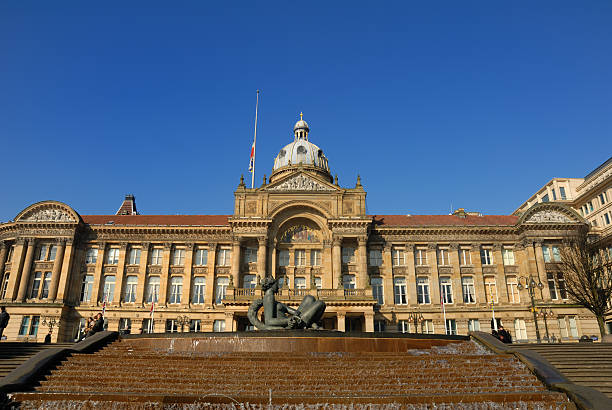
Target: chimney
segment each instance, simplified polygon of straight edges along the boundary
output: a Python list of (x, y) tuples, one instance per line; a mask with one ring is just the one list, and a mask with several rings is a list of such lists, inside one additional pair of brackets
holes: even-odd
[(135, 199), (134, 195), (130, 194), (126, 195), (124, 200), (122, 204), (116, 214), (117, 215), (138, 215), (137, 209), (136, 208)]

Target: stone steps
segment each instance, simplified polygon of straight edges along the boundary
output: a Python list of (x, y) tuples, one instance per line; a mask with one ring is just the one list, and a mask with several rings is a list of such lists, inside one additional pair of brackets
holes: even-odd
[(71, 344), (51, 344), (37, 343), (15, 342), (0, 342), (0, 378), (1, 378), (7, 375), (16, 368), (41, 351), (49, 348), (62, 347), (68, 347), (73, 345)]

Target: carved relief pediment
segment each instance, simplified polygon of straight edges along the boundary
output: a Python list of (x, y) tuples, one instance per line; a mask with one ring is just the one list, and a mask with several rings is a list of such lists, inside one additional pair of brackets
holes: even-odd
[(336, 189), (304, 174), (298, 174), (278, 183), (279, 184), (272, 185), (267, 188), (268, 191), (321, 191), (319, 192), (328, 191), (335, 191)]
[(34, 222), (76, 222), (73, 216), (66, 212), (62, 210), (58, 209), (49, 208), (47, 209), (42, 209), (36, 210), (29, 214), (24, 216), (21, 220), (25, 221)]
[(538, 212), (537, 212), (532, 215), (528, 218), (526, 222), (535, 223), (556, 222), (567, 223), (576, 222), (571, 219), (565, 214), (559, 211), (553, 210), (543, 210)]

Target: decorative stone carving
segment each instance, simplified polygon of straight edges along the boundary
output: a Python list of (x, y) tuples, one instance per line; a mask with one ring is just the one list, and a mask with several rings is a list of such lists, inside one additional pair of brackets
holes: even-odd
[(474, 268), (471, 266), (461, 266), (460, 269), (460, 273), (463, 274), (473, 274), (474, 272)]
[(334, 189), (324, 185), (302, 174), (298, 174), (300, 175), (295, 176), (276, 186), (268, 188), (268, 190), (273, 191), (334, 191)]
[(247, 201), (246, 203), (245, 210), (247, 214), (255, 214), (257, 211), (257, 202), (255, 201)]
[(448, 266), (439, 266), (438, 269), (439, 274), (452, 274), (452, 267)]
[(87, 273), (94, 273), (95, 271), (95, 265), (88, 265), (86, 269)]
[(193, 269), (193, 273), (196, 274), (207, 274), (208, 272), (208, 268), (204, 266), (199, 266), (201, 267), (194, 267)]
[(518, 272), (518, 266), (511, 265), (507, 265), (503, 267), (506, 274), (517, 274)]
[(306, 269), (302, 267), (298, 267), (300, 268), (295, 268), (294, 274), (297, 274), (302, 275), (306, 274)]
[(40, 222), (77, 222), (71, 215), (66, 212), (62, 210), (56, 209), (41, 209), (21, 219), (25, 221)]
[(126, 272), (129, 273), (138, 273), (139, 271), (139, 266), (129, 266), (126, 268)]
[(393, 267), (392, 270), (394, 275), (405, 275), (407, 272), (407, 270), (405, 266), (395, 266), (397, 267)]
[(104, 274), (111, 273), (116, 273), (117, 269), (117, 267), (115, 266), (106, 266), (103, 268), (103, 272)]
[(343, 201), (343, 214), (353, 214), (353, 202), (351, 201)]
[(161, 270), (161, 266), (149, 266), (148, 270), (149, 272), (149, 274), (161, 274), (162, 268)]
[(496, 271), (496, 266), (482, 266), (483, 274), (496, 274), (497, 270)]
[(540, 223), (553, 222), (559, 222), (563, 223), (574, 222), (566, 215), (561, 212), (553, 210), (543, 210), (533, 214), (533, 215), (528, 218), (526, 222)]
[(53, 268), (53, 262), (35, 262), (35, 269), (38, 270), (49, 270)]
[(180, 266), (172, 266), (174, 267), (170, 267), (170, 273), (173, 274), (180, 274), (184, 273), (184, 267)]
[(419, 274), (429, 274), (429, 267), (427, 266), (417, 266), (416, 269), (416, 273)]
[(216, 269), (216, 273), (219, 274), (229, 274), (230, 272), (230, 268), (228, 267), (217, 267)]
[(437, 245), (432, 243), (431, 243), (427, 245), (427, 250), (432, 251), (438, 250), (437, 249)]

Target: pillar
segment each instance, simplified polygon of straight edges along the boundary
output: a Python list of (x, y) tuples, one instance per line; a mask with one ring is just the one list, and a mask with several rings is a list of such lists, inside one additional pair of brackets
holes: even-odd
[(260, 278), (266, 277), (266, 256), (267, 246), (266, 248), (267, 238), (264, 236), (260, 236), (256, 239), (258, 240), (257, 263), (257, 271)]
[(52, 271), (52, 275), (48, 299), (52, 301), (56, 300), (61, 270), (66, 242), (65, 239), (59, 239), (57, 245), (58, 247)]
[(439, 280), (437, 272), (437, 256), (436, 254), (437, 248), (436, 244), (429, 244), (427, 248), (427, 259), (429, 268), (430, 288), (431, 298), (430, 300), (432, 305), (441, 305), (440, 292), (440, 287)]
[(472, 262), (474, 269), (474, 273), (473, 275), (475, 284), (476, 302), (479, 304), (487, 304), (487, 297), (485, 288), (484, 283), (484, 276), (482, 270), (482, 266), (480, 256), (480, 244), (473, 243), (470, 250)]
[(277, 242), (274, 238), (269, 244), (269, 248), (270, 258), (269, 256), (270, 264), (270, 270), (269, 272), (272, 277), (276, 278), (277, 256), (277, 250), (276, 248)]
[(346, 317), (344, 312), (337, 312), (337, 330), (343, 332), (347, 331), (346, 330), (345, 323), (346, 325)]
[(236, 288), (240, 287), (241, 283), (240, 282), (240, 271), (241, 249), (241, 242), (239, 238), (234, 238), (232, 242), (231, 263), (231, 277), (232, 279), (230, 285), (233, 283), (233, 286)]
[(381, 271), (381, 275), (383, 283), (383, 292), (384, 304), (387, 306), (392, 306), (394, 302), (393, 288), (392, 253), (392, 246), (388, 243), (384, 245), (382, 254), (383, 262)]
[(125, 275), (125, 268), (127, 255), (128, 243), (123, 241), (120, 245), (119, 258), (116, 271), (115, 278), (115, 287), (113, 297), (113, 302), (109, 304), (115, 306), (120, 306), (122, 301), (122, 289), (123, 279)]
[(459, 245), (454, 243), (449, 245), (449, 254), (450, 264), (452, 268), (451, 279), (452, 286), (453, 292), (454, 303), (458, 305), (463, 305), (463, 296), (461, 280), (460, 268), (458, 251)]
[(194, 243), (186, 243), (186, 251), (184, 263), (184, 269), (183, 286), (181, 300), (181, 305), (185, 307), (189, 307), (190, 303), (191, 287), (192, 278), (193, 256)]
[(508, 295), (506, 279), (503, 261), (502, 248), (502, 244), (494, 244), (493, 249), (493, 255), (497, 273), (496, 276), (496, 281), (498, 288), (498, 299), (499, 303), (509, 303), (509, 299)]
[(172, 243), (164, 243), (163, 252), (161, 272), (160, 279), (160, 287), (159, 304), (166, 307), (167, 301), (167, 294), (169, 278), (169, 271)]
[[(332, 279), (331, 288), (333, 289), (342, 287), (342, 277), (341, 262), (341, 249), (342, 237), (334, 237), (332, 244)], [(344, 323), (343, 325), (343, 332), (344, 330)]]
[(365, 315), (365, 332), (374, 332), (374, 312), (366, 312)]
[(417, 295), (416, 273), (415, 264), (414, 250), (415, 248), (414, 244), (406, 244), (405, 249), (406, 280), (407, 284), (407, 289), (408, 303), (413, 306), (418, 306)]
[(236, 330), (235, 327), (234, 313), (232, 312), (225, 312), (225, 332), (232, 332)]
[(146, 276), (148, 264), (150, 243), (148, 242), (143, 242), (141, 249), (141, 257), (139, 266), (138, 279), (137, 291), (136, 298), (136, 302), (138, 306), (143, 306), (146, 282)]
[(536, 297), (539, 293), (540, 298), (547, 301), (551, 300), (550, 293), (546, 276), (546, 271), (542, 247), (542, 241), (535, 241), (534, 244), (535, 257), (536, 265), (535, 263), (536, 268), (533, 272), (534, 278), (538, 284), (538, 279), (544, 286), (541, 292), (536, 291)]
[(20, 279), (17, 298), (17, 302), (22, 302), (25, 300), (30, 273), (34, 256), (35, 240), (34, 238), (28, 238), (28, 244), (26, 254)]
[(92, 289), (91, 302), (90, 304), (95, 306), (97, 304), (101, 286), (102, 286), (102, 272), (104, 263), (106, 246), (106, 242), (101, 242), (98, 246), (98, 252), (94, 274), (94, 280)]
[(18, 288), (20, 274), (22, 269), (25, 257), (25, 238), (18, 238), (15, 247), (12, 259), (11, 268), (11, 275), (9, 278), (9, 286), (7, 292), (6, 298), (10, 300), (14, 300), (16, 296)]
[(206, 284), (205, 305), (210, 308), (214, 305), (215, 299), (215, 275), (216, 253), (217, 243), (209, 243), (208, 247), (207, 274)]
[(367, 237), (357, 237), (358, 247), (358, 259), (356, 285), (356, 289), (365, 289), (369, 285), (368, 281), (367, 248), (366, 246), (367, 242)]
[(321, 287), (324, 289), (329, 289), (333, 288), (333, 267), (332, 258), (333, 260), (332, 251), (332, 241), (328, 240), (323, 240), (322, 258), (321, 265)]
[(9, 245), (7, 245), (4, 241), (0, 241), (0, 293), (2, 290), (3, 285), (4, 287), (4, 280), (3, 276), (5, 269), (6, 258), (7, 256), (8, 251), (7, 249)]

